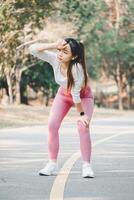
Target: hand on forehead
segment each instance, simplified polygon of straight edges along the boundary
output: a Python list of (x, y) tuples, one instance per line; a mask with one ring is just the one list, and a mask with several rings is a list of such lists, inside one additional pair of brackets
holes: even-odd
[(62, 39), (58, 41), (58, 49), (63, 49), (67, 48), (68, 44), (67, 43), (64, 39)]
[(67, 42), (63, 39), (61, 42), (61, 43), (63, 46), (67, 44)]

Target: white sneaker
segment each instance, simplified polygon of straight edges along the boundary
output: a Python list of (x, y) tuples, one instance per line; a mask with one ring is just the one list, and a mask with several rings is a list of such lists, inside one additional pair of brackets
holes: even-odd
[(84, 163), (82, 167), (82, 177), (85, 178), (94, 178), (94, 176), (95, 178), (94, 173), (92, 169), (90, 164), (88, 163)]
[(44, 168), (39, 171), (39, 175), (43, 175), (41, 176), (45, 175), (43, 176), (57, 175), (58, 173), (58, 167), (56, 162), (50, 161), (49, 161)]

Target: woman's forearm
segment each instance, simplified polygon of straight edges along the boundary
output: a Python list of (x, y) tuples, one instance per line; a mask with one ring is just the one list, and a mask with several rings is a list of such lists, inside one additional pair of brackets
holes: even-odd
[(30, 45), (37, 42), (38, 42), (42, 41), (38, 39), (34, 40), (32, 40), (24, 43), (24, 45)]
[(57, 43), (41, 43), (41, 47), (40, 47), (36, 49), (40, 52), (46, 50), (52, 49), (56, 49), (57, 47)]
[(30, 45), (37, 42), (40, 42), (40, 40), (36, 39), (37, 40), (32, 40), (24, 43), (20, 45), (16, 48), (18, 50), (24, 47), (25, 46)]
[[(46, 50), (53, 49), (57, 48), (57, 43), (56, 42), (54, 43), (40, 43), (41, 45), (42, 46), (38, 48), (37, 51), (41, 51), (39, 52)], [(25, 46), (27, 46), (31, 45), (35, 43), (41, 42), (41, 40), (37, 39), (36, 40), (32, 40), (24, 43), (17, 47), (16, 49), (18, 50)]]

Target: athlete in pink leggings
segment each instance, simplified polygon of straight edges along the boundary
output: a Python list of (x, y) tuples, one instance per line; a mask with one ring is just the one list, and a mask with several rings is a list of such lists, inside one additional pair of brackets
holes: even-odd
[[(72, 38), (67, 38), (65, 39), (61, 39), (54, 43), (38, 43), (34, 41), (31, 41), (25, 44), (32, 44), (29, 48), (31, 54), (49, 63), (53, 68), (54, 72), (55, 80), (60, 86), (53, 102), (49, 117), (48, 124), (48, 129), (49, 133), (48, 138), (48, 143), (49, 161), (45, 167), (41, 170), (39, 172), (40, 175), (56, 175), (58, 172), (58, 167), (57, 160), (59, 148), (59, 134), (58, 132), (62, 121), (65, 116), (71, 107), (75, 105), (78, 115), (77, 126), (79, 134), (80, 140), (80, 148), (83, 162), (82, 169), (82, 177), (94, 178), (94, 173), (91, 167), (90, 161), (91, 159), (91, 150), (90, 127), (90, 122), (93, 112), (94, 102), (94, 98), (91, 89), (89, 85), (89, 80), (85, 63), (84, 48), (83, 44), (79, 42)], [(54, 48), (58, 52), (52, 51)]]

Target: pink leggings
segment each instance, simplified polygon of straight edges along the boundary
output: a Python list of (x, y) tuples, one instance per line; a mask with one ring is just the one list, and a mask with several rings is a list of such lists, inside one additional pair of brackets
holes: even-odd
[[(48, 129), (49, 133), (48, 138), (48, 146), (49, 158), (52, 160), (57, 160), (58, 153), (59, 149), (59, 135), (58, 131), (60, 127), (62, 121), (65, 116), (69, 110), (73, 105), (72, 96), (71, 94), (66, 92), (66, 91), (67, 90), (62, 87), (60, 87), (53, 102), (49, 117), (48, 124)], [(82, 122), (78, 121), (77, 124), (80, 140), (80, 144), (81, 154), (83, 161), (87, 161), (90, 162), (91, 154), (91, 147), (90, 130), (90, 126), (88, 129), (85, 125), (84, 126)], [(93, 112), (94, 102), (94, 98), (91, 90), (88, 86), (88, 88), (81, 90), (80, 97), (81, 97), (81, 101), (84, 111), (89, 118), (91, 121), (91, 119)]]

